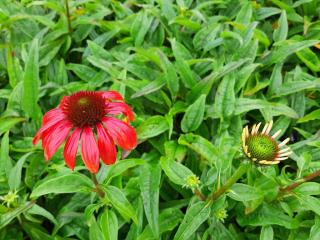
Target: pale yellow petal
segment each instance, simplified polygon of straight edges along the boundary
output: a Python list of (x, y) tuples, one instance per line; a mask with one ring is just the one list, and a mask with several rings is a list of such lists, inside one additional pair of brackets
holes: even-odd
[(269, 123), (269, 125), (267, 129), (266, 130), (265, 134), (269, 134), (271, 130), (273, 125), (273, 121), (271, 120)]
[(279, 153), (282, 153), (287, 152), (292, 150), (288, 147), (286, 148), (285, 148), (279, 151)]
[(281, 132), (281, 129), (279, 130), (271, 136), (273, 137), (271, 138), (276, 139), (278, 137)]
[(261, 133), (264, 134), (265, 134), (266, 131), (269, 125), (269, 123), (266, 123)]
[(278, 164), (280, 162), (278, 161), (272, 161), (263, 160), (259, 161), (259, 164), (272, 165)]
[(280, 148), (286, 144), (290, 141), (290, 138), (286, 138), (285, 140), (281, 142), (278, 146)]
[(288, 159), (288, 157), (278, 157), (274, 159), (277, 161), (282, 161)]
[(260, 121), (256, 127), (255, 132), (255, 134), (257, 134), (261, 125), (261, 123)]
[(254, 124), (251, 131), (251, 135), (253, 135), (255, 132), (256, 124)]
[(289, 152), (282, 153), (278, 155), (279, 157), (288, 156), (292, 154), (294, 152), (291, 151)]

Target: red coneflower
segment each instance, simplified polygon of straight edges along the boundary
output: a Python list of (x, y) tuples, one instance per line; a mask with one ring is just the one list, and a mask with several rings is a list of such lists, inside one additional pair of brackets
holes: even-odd
[[(121, 95), (115, 91), (80, 91), (69, 96), (65, 96), (61, 101), (58, 107), (47, 112), (43, 117), (42, 126), (33, 139), (33, 144), (36, 144), (42, 137), (42, 146), (44, 150), (45, 159), (49, 160), (54, 154), (66, 138), (67, 139), (64, 149), (64, 158), (66, 163), (69, 168), (74, 169), (78, 147), (80, 141), (83, 162), (90, 172), (95, 173), (99, 171), (99, 157), (106, 164), (113, 164), (116, 160), (116, 150), (115, 143), (125, 150), (132, 150), (137, 145), (137, 138), (135, 130), (126, 123), (134, 120), (134, 115), (130, 107), (125, 103)], [(114, 117), (122, 113), (126, 117), (122, 120)]]

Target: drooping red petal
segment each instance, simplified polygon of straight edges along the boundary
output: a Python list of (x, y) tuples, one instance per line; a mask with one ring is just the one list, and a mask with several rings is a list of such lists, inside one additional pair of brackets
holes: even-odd
[(96, 126), (97, 131), (98, 135), (98, 145), (100, 156), (103, 162), (108, 165), (110, 164), (114, 164), (116, 160), (116, 148), (114, 143), (112, 139), (106, 131), (101, 123), (98, 123)]
[(128, 122), (133, 121), (134, 119), (134, 115), (132, 109), (126, 104), (122, 102), (108, 102), (110, 103), (106, 103), (106, 108), (107, 114), (115, 115), (116, 114), (124, 114), (127, 118)]
[(121, 101), (125, 101), (124, 100), (120, 93), (119, 92), (110, 90), (111, 91), (106, 91), (102, 92), (102, 96), (106, 99)]
[(46, 160), (50, 160), (51, 158), (66, 138), (72, 127), (72, 124), (67, 120), (63, 120), (56, 125), (43, 133), (43, 145), (45, 157)]
[(108, 132), (115, 142), (122, 148), (126, 150), (131, 150), (136, 147), (137, 143), (137, 136), (135, 130), (130, 126), (122, 121), (119, 120), (115, 118), (109, 117), (104, 117), (102, 121), (106, 126), (106, 128)]
[(33, 139), (33, 143), (34, 145), (37, 144), (37, 143), (41, 137), (42, 134), (47, 130), (58, 123), (64, 119), (65, 119), (65, 115), (63, 113), (60, 109), (53, 109), (49, 111), (44, 115), (42, 123), (42, 127), (40, 128), (36, 134)]
[(69, 101), (70, 96), (64, 96), (61, 100), (59, 106), (58, 105), (59, 109), (63, 110), (64, 108), (65, 103)]
[(93, 173), (97, 173), (99, 169), (99, 152), (97, 144), (92, 131), (91, 127), (84, 127), (83, 130), (81, 138), (81, 150), (82, 158), (86, 167), (87, 167), (89, 171)]
[(78, 143), (80, 139), (82, 129), (80, 128), (76, 128), (68, 138), (65, 145), (64, 150), (64, 156), (65, 162), (69, 168), (71, 168), (73, 171), (75, 166), (76, 160), (76, 156), (78, 148)]

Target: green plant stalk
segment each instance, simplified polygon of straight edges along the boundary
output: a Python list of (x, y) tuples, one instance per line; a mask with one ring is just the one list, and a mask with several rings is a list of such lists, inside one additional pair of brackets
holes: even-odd
[(105, 194), (101, 188), (99, 183), (96, 177), (96, 174), (92, 173), (91, 175), (93, 183), (94, 183), (95, 187), (95, 192), (97, 192), (100, 198), (104, 198)]
[(67, 17), (68, 29), (69, 33), (72, 33), (73, 31), (71, 25), (70, 13), (68, 0), (64, 0), (65, 4), (66, 16)]
[(301, 179), (300, 179), (293, 183), (292, 184), (280, 189), (279, 194), (278, 196), (281, 197), (285, 194), (290, 192), (300, 185), (305, 182), (307, 182), (319, 176), (320, 176), (320, 170), (318, 170), (308, 175)]
[(201, 190), (197, 188), (194, 190), (194, 194), (202, 201), (205, 201), (206, 200), (206, 196), (201, 193), (203, 192), (199, 191)]
[(228, 190), (232, 187), (232, 185), (236, 183), (247, 171), (249, 165), (246, 163), (242, 163), (229, 179), (227, 181), (224, 185), (212, 194), (209, 198), (209, 202), (212, 202), (216, 200)]

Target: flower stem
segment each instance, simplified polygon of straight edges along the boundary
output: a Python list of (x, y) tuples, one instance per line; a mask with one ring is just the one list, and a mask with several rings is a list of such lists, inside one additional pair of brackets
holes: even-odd
[(209, 197), (209, 201), (212, 202), (216, 200), (222, 195), (229, 189), (231, 188), (233, 184), (234, 184), (245, 174), (247, 170), (249, 165), (246, 163), (242, 163), (229, 179), (227, 181), (223, 186), (216, 191)]
[(291, 192), (294, 189), (303, 183), (311, 180), (319, 176), (320, 176), (320, 170), (318, 170), (314, 172), (299, 180), (286, 187), (280, 189), (279, 195), (281, 196), (285, 193)]
[(206, 200), (206, 196), (197, 188), (194, 190), (194, 194), (202, 201), (205, 201)]
[(100, 198), (104, 198), (105, 194), (102, 190), (98, 181), (96, 177), (96, 174), (93, 173), (91, 174), (92, 180), (95, 186), (95, 190), (98, 194), (100, 197)]
[(64, 0), (65, 4), (66, 16), (67, 17), (68, 29), (69, 33), (72, 33), (73, 31), (71, 25), (70, 12), (69, 7), (68, 0)]

